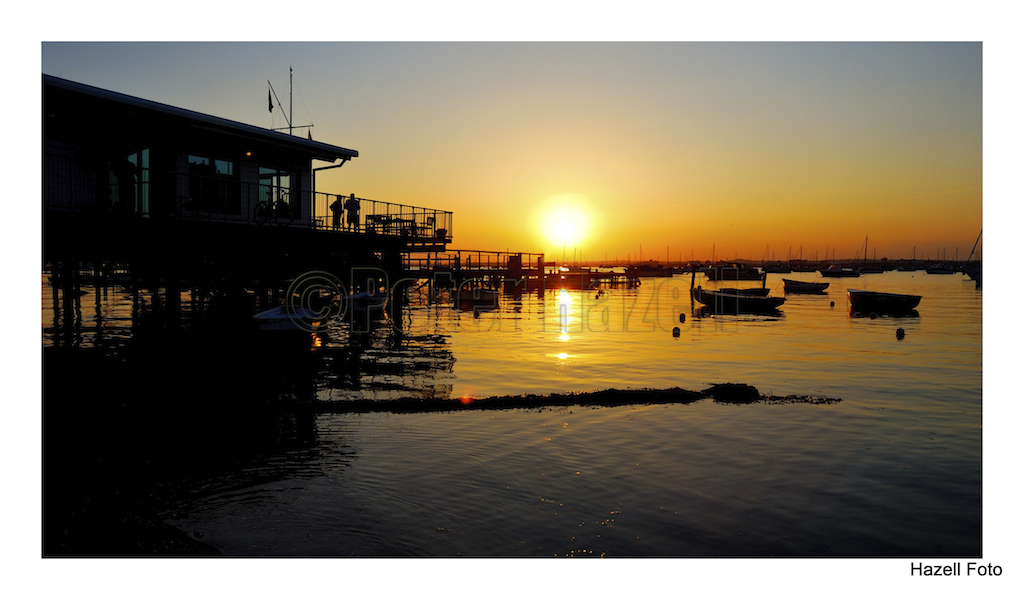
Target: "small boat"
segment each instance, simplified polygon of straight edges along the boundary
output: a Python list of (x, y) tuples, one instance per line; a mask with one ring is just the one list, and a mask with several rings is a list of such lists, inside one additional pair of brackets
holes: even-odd
[(787, 279), (783, 278), (784, 286), (784, 290), (786, 294), (796, 293), (813, 294), (823, 294), (830, 284), (827, 282), (807, 282)]
[(384, 311), (387, 304), (387, 297), (384, 291), (378, 290), (376, 293), (362, 292), (350, 295), (345, 297), (345, 303), (346, 311), (352, 314), (359, 313), (367, 313), (372, 310), (377, 311)]
[(844, 267), (840, 265), (832, 265), (826, 269), (819, 270), (819, 273), (824, 277), (860, 277), (860, 271), (850, 267)]
[(720, 288), (715, 291), (720, 293), (738, 295), (742, 295), (762, 297), (768, 296), (770, 290), (763, 287), (761, 288)]
[(704, 268), (702, 271), (709, 280), (714, 281), (760, 280), (763, 276), (760, 270), (742, 263), (731, 263)]
[(960, 267), (960, 272), (964, 273), (971, 279), (975, 281), (977, 288), (981, 288), (982, 282), (982, 263), (980, 259), (975, 262), (971, 261), (975, 254), (976, 249), (981, 237), (981, 231), (966, 262)]
[(910, 313), (921, 301), (921, 296), (868, 291), (848, 289), (848, 295), (851, 307), (854, 312), (888, 314), (901, 314)]
[(464, 288), (459, 290), (458, 301), (460, 309), (473, 310), (481, 310), (494, 309), (498, 308), (498, 300), (500, 293), (497, 289), (481, 288), (468, 289)]
[(943, 264), (939, 264), (931, 267), (926, 268), (925, 271), (928, 274), (953, 274), (957, 271), (951, 267)]
[(966, 265), (962, 266), (960, 272), (968, 276), (970, 279), (975, 281), (977, 287), (981, 287), (982, 278), (982, 269), (980, 263), (976, 265)]
[[(547, 272), (544, 277), (544, 284), (546, 288), (589, 289), (599, 277), (606, 276), (607, 272), (603, 274), (589, 267), (572, 267), (562, 266), (551, 272)], [(462, 292), (464, 293), (471, 291), (467, 289)]]
[(290, 307), (283, 305), (257, 313), (253, 317), (260, 331), (299, 331), (309, 333), (320, 327), (323, 320), (323, 315), (309, 309), (301, 307)]
[(857, 270), (862, 274), (878, 274), (885, 273), (887, 269), (877, 266), (862, 266)]
[(758, 288), (746, 288), (724, 287), (717, 288), (713, 291), (726, 294), (741, 295), (763, 297), (768, 296), (769, 292), (766, 286), (767, 278), (767, 273), (764, 273), (761, 278), (762, 286)]
[(739, 294), (730, 294), (719, 291), (705, 290), (700, 287), (691, 289), (691, 295), (694, 301), (704, 305), (711, 312), (721, 314), (736, 313), (773, 313), (785, 302), (785, 298)]
[(626, 272), (631, 278), (646, 277), (671, 277), (675, 274), (675, 270), (670, 267), (661, 265), (652, 261), (646, 264), (628, 266)]

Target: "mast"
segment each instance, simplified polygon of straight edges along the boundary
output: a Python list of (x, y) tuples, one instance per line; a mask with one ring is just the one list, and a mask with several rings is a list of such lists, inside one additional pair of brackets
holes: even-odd
[[(274, 128), (272, 131), (282, 131), (287, 129), (289, 135), (294, 135), (294, 128), (304, 128), (311, 129), (313, 124), (297, 126), (294, 125), (293, 116), (293, 68), (289, 65), (289, 107), (288, 114), (283, 116), (287, 122), (287, 127)], [(269, 91), (268, 96), (270, 111), (272, 114), (274, 106), (269, 97), (271, 93), (276, 100), (279, 107), (283, 106), (274, 89), (272, 83), (268, 80)], [(309, 139), (312, 139), (310, 134)]]
[(967, 261), (967, 262), (971, 262), (970, 261), (973, 256), (978, 243), (980, 240), (981, 235), (981, 231), (980, 231), (978, 236)]

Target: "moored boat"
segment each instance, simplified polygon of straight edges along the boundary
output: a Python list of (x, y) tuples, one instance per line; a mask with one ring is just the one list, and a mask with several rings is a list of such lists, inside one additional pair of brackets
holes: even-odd
[(352, 314), (361, 313), (368, 313), (372, 311), (384, 311), (387, 304), (387, 297), (384, 291), (378, 290), (376, 293), (362, 292), (350, 295), (346, 297), (344, 306), (347, 312)]
[(771, 313), (775, 311), (785, 302), (785, 298), (765, 296), (757, 296), (745, 294), (730, 294), (719, 291), (705, 290), (700, 287), (691, 289), (691, 295), (694, 301), (704, 305), (709, 311), (720, 314), (734, 313)]
[(909, 313), (917, 307), (921, 300), (922, 296), (848, 289), (848, 293), (851, 309), (856, 312), (866, 313), (895, 314)]
[(783, 278), (784, 288), (785, 293), (789, 294), (794, 293), (817, 294), (824, 293), (830, 284), (827, 282), (809, 282), (793, 280)]
[(702, 271), (709, 280), (714, 281), (762, 280), (762, 272), (757, 268), (741, 263), (728, 263), (730, 264), (717, 265), (703, 269)]
[(282, 305), (254, 314), (253, 318), (260, 331), (289, 331), (310, 332), (319, 328), (324, 320), (324, 315), (303, 307), (290, 307)]
[(720, 288), (714, 291), (721, 293), (737, 295), (742, 295), (763, 297), (768, 296), (770, 290), (763, 287), (761, 288)]
[(458, 298), (459, 308), (467, 310), (485, 310), (498, 308), (499, 290), (488, 288), (475, 288), (473, 289), (460, 289)]
[(857, 269), (862, 274), (878, 274), (885, 273), (886, 269), (879, 266), (863, 266)]
[(767, 289), (767, 272), (765, 272), (761, 278), (762, 287), (756, 288), (717, 287), (714, 291), (726, 294), (743, 295), (764, 297), (768, 296), (770, 290)]
[(824, 277), (860, 277), (860, 271), (850, 267), (844, 267), (840, 265), (832, 265), (826, 269), (819, 270), (819, 273)]
[(646, 264), (632, 265), (626, 268), (626, 274), (633, 278), (644, 277), (671, 277), (676, 273), (673, 268), (652, 262)]
[(981, 287), (982, 278), (982, 269), (980, 263), (976, 265), (966, 265), (962, 266), (960, 271), (976, 282), (977, 287)]

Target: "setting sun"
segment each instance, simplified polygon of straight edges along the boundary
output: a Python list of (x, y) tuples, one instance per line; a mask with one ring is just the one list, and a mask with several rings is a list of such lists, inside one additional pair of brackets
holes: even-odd
[(556, 227), (556, 236), (561, 240), (566, 242), (572, 239), (575, 235), (575, 226), (570, 221), (561, 221)]
[(562, 194), (549, 197), (535, 206), (533, 212), (533, 218), (537, 228), (537, 241), (545, 251), (560, 251), (565, 247), (572, 249), (578, 247), (581, 252), (585, 250), (594, 234), (596, 214), (592, 208), (589, 200), (580, 194)]

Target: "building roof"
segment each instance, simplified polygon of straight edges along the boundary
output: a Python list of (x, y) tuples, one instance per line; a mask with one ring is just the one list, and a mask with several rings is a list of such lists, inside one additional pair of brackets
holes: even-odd
[(139, 109), (216, 128), (229, 133), (306, 152), (314, 158), (333, 162), (339, 159), (347, 159), (358, 157), (358, 151), (337, 146), (214, 116), (95, 87), (44, 74), (42, 79), (45, 86), (81, 94)]

